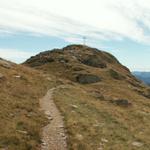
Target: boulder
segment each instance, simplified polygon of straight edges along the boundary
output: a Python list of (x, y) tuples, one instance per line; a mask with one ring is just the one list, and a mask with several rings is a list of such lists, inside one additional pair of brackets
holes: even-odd
[(106, 63), (102, 61), (102, 59), (95, 55), (93, 55), (89, 56), (91, 55), (88, 56), (82, 60), (81, 61), (83, 64), (94, 67), (101, 68), (106, 68), (107, 67)]
[(99, 76), (91, 74), (80, 74), (76, 76), (76, 81), (82, 84), (86, 84), (95, 83), (101, 81), (101, 78)]
[(119, 99), (117, 100), (113, 100), (112, 103), (116, 104), (116, 105), (124, 107), (128, 107), (132, 105), (131, 104), (128, 100), (124, 99)]

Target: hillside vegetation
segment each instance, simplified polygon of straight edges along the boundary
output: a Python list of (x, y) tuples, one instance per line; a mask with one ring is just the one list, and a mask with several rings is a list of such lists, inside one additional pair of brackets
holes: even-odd
[(47, 120), (44, 115), (40, 110), (39, 105), (39, 98), (41, 98), (53, 84), (53, 83), (49, 81), (49, 77), (40, 72), (30, 68), (20, 65), (15, 64), (2, 59), (0, 59), (0, 150), (33, 150), (38, 149), (41, 142), (40, 131), (43, 125), (46, 125)]
[(126, 67), (119, 63), (117, 59), (109, 53), (85, 46), (79, 45), (71, 45), (61, 49), (55, 49), (50, 51), (46, 51), (30, 58), (23, 64), (25, 65), (41, 71), (45, 74), (54, 75), (56, 83), (60, 85), (55, 92), (54, 99), (57, 106), (64, 116), (64, 119), (68, 137), (67, 138), (69, 149), (76, 150), (150, 150), (150, 126), (149, 128), (150, 121), (150, 88), (142, 83), (134, 77)]

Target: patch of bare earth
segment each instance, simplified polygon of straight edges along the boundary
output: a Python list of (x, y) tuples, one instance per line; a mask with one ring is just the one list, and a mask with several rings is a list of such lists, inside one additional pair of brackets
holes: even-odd
[(42, 139), (41, 150), (67, 150), (67, 145), (65, 132), (64, 127), (63, 119), (61, 115), (54, 102), (53, 101), (53, 92), (55, 89), (56, 88), (51, 88), (44, 97), (40, 100), (40, 104), (41, 108), (45, 113), (45, 114), (49, 120), (49, 124), (42, 129)]

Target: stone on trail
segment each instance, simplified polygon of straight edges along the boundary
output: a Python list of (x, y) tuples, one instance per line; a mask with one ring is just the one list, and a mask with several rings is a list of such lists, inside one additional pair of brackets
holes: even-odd
[(136, 141), (131, 144), (134, 146), (139, 147), (143, 146), (143, 143), (141, 143)]

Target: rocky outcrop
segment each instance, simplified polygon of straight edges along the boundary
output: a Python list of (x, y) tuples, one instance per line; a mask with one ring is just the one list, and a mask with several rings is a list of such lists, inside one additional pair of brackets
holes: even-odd
[(80, 74), (76, 76), (76, 81), (82, 84), (86, 84), (95, 83), (101, 81), (101, 78), (96, 75), (90, 74)]
[(25, 64), (30, 66), (34, 67), (42, 65), (46, 63), (52, 62), (56, 61), (55, 62), (59, 61), (61, 63), (65, 63), (73, 61), (77, 63), (84, 64), (88, 66), (99, 68), (105, 68), (107, 67), (107, 63), (119, 63), (115, 57), (108, 53), (101, 51), (97, 49), (82, 45), (70, 45), (66, 47), (65, 47), (62, 49), (54, 49), (50, 51), (46, 51), (38, 54), (38, 55), (32, 57), (25, 62)]
[(111, 102), (116, 105), (124, 107), (128, 107), (132, 105), (131, 104), (128, 100), (124, 99), (120, 99), (116, 100), (112, 100)]
[[(60, 78), (62, 77), (68, 79), (72, 81), (76, 81), (80, 83), (85, 84), (98, 82), (102, 79), (99, 77), (102, 77), (104, 83), (106, 80), (115, 79), (111, 81), (117, 80), (130, 82), (129, 79), (130, 79), (132, 84), (136, 84), (137, 83), (137, 79), (131, 75), (130, 71), (127, 68), (120, 64), (118, 60), (112, 55), (106, 52), (97, 49), (82, 45), (70, 45), (61, 49), (55, 49), (43, 52), (40, 53), (34, 56), (27, 60), (24, 64), (31, 67), (35, 67), (37, 69), (43, 70), (48, 73), (50, 72)], [(74, 74), (78, 75), (75, 80), (74, 75)], [(140, 82), (139, 85), (141, 84)]]
[(120, 74), (116, 71), (112, 69), (109, 69), (109, 73), (112, 78), (117, 80), (121, 80), (126, 78)]
[(91, 55), (90, 57), (90, 55), (86, 57), (82, 60), (81, 61), (83, 64), (94, 67), (101, 68), (106, 68), (107, 66), (105, 62), (103, 62), (103, 60), (99, 57), (96, 55)]

